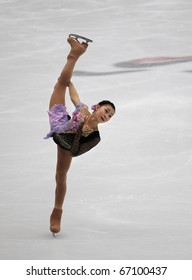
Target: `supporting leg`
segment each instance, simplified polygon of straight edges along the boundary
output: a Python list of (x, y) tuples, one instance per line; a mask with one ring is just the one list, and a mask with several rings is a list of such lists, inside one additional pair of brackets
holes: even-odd
[(53, 211), (50, 218), (50, 231), (54, 233), (58, 233), (60, 230), (60, 226), (62, 211), (62, 209), (67, 188), (66, 182), (67, 178), (67, 174), (71, 164), (72, 158), (71, 154), (69, 152), (62, 149), (58, 146), (57, 160), (56, 175), (55, 177), (56, 179), (55, 202)]
[(56, 176), (55, 175), (56, 182), (55, 199), (55, 203), (54, 207), (58, 208), (62, 208), (67, 188), (66, 186), (67, 174), (71, 164), (72, 158), (70, 152), (64, 150), (58, 146), (57, 147), (57, 157)]

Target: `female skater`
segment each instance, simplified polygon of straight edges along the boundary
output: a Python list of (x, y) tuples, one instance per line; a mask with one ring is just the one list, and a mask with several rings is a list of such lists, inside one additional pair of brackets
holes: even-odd
[[(76, 63), (79, 58), (86, 50), (88, 46), (88, 42), (93, 42), (89, 39), (75, 34), (70, 34), (68, 40), (67, 40), (71, 48), (67, 57), (67, 61), (54, 88), (53, 92), (50, 99), (49, 108), (50, 131), (45, 138), (52, 137), (57, 145), (57, 154), (56, 177), (55, 203), (50, 219), (50, 230), (54, 235), (60, 231), (60, 225), (62, 213), (62, 208), (66, 192), (66, 185), (67, 173), (71, 164), (72, 158), (80, 155), (88, 151), (100, 142), (100, 135), (98, 129), (98, 124), (108, 122), (115, 113), (115, 105), (109, 101), (103, 101), (92, 107), (94, 113), (90, 113), (87, 106), (82, 103), (76, 90), (71, 81), (72, 74)], [(67, 87), (68, 87), (71, 100), (75, 107), (75, 110), (71, 118), (66, 110), (65, 103), (65, 95)], [(78, 38), (83, 39), (82, 43), (78, 42)]]

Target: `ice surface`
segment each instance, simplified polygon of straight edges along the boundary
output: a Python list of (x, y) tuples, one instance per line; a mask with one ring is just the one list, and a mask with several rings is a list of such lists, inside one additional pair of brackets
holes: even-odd
[[(1, 28), (0, 61), (1, 108), (0, 113), (1, 136), (0, 155), (1, 159), (0, 210), (1, 225), (0, 234), (0, 259), (192, 259), (192, 206), (191, 202), (192, 192), (192, 86), (191, 82), (192, 64), (191, 36), (192, 22), (192, 2), (188, 0), (142, 0), (75, 1), (51, 0), (46, 1), (0, 0), (0, 24)], [(49, 230), (49, 218), (53, 205), (55, 184), (54, 180), (56, 157), (56, 145), (50, 140), (43, 140), (44, 135), (49, 131), (47, 108), (51, 91), (64, 63), (69, 48), (65, 40), (70, 32), (90, 37), (94, 41), (78, 63), (73, 80), (80, 94), (82, 100), (90, 106), (103, 99), (109, 99), (114, 102), (117, 108), (116, 116), (107, 124), (100, 126), (102, 141), (93, 151), (73, 160), (68, 177), (68, 192), (65, 202), (61, 233), (54, 240)], [(71, 112), (73, 108), (68, 99), (68, 107)]]

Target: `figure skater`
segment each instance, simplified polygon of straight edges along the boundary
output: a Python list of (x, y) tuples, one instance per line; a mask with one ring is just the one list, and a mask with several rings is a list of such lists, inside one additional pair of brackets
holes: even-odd
[[(50, 127), (50, 131), (45, 138), (49, 138), (52, 137), (57, 146), (57, 158), (56, 173), (55, 177), (56, 181), (55, 198), (54, 208), (50, 217), (50, 230), (54, 235), (60, 231), (60, 227), (63, 204), (66, 192), (66, 185), (67, 173), (71, 164), (72, 158), (80, 155), (90, 150), (100, 142), (100, 135), (98, 129), (98, 124), (108, 122), (115, 113), (115, 108), (114, 104), (107, 100), (102, 101), (97, 104), (92, 106), (93, 113), (89, 113), (88, 106), (82, 103), (76, 90), (71, 80), (72, 74), (76, 63), (80, 56), (87, 50), (88, 43), (93, 41), (92, 40), (75, 34), (70, 34), (67, 40), (71, 48), (67, 57), (67, 61), (54, 87), (54, 89), (50, 99), (48, 115), (49, 115)], [(75, 111), (73, 112), (72, 117), (69, 116), (65, 104), (65, 95), (67, 87), (69, 90), (70, 98), (75, 107)], [(83, 39), (82, 43), (78, 40)]]

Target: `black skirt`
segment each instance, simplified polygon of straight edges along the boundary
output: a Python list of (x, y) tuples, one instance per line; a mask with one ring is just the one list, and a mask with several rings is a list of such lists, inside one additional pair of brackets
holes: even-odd
[(75, 133), (71, 133), (63, 132), (65, 133), (61, 133), (57, 134), (58, 133), (53, 134), (53, 141), (63, 149), (69, 151), (71, 150), (72, 145), (74, 138), (76, 134)]

